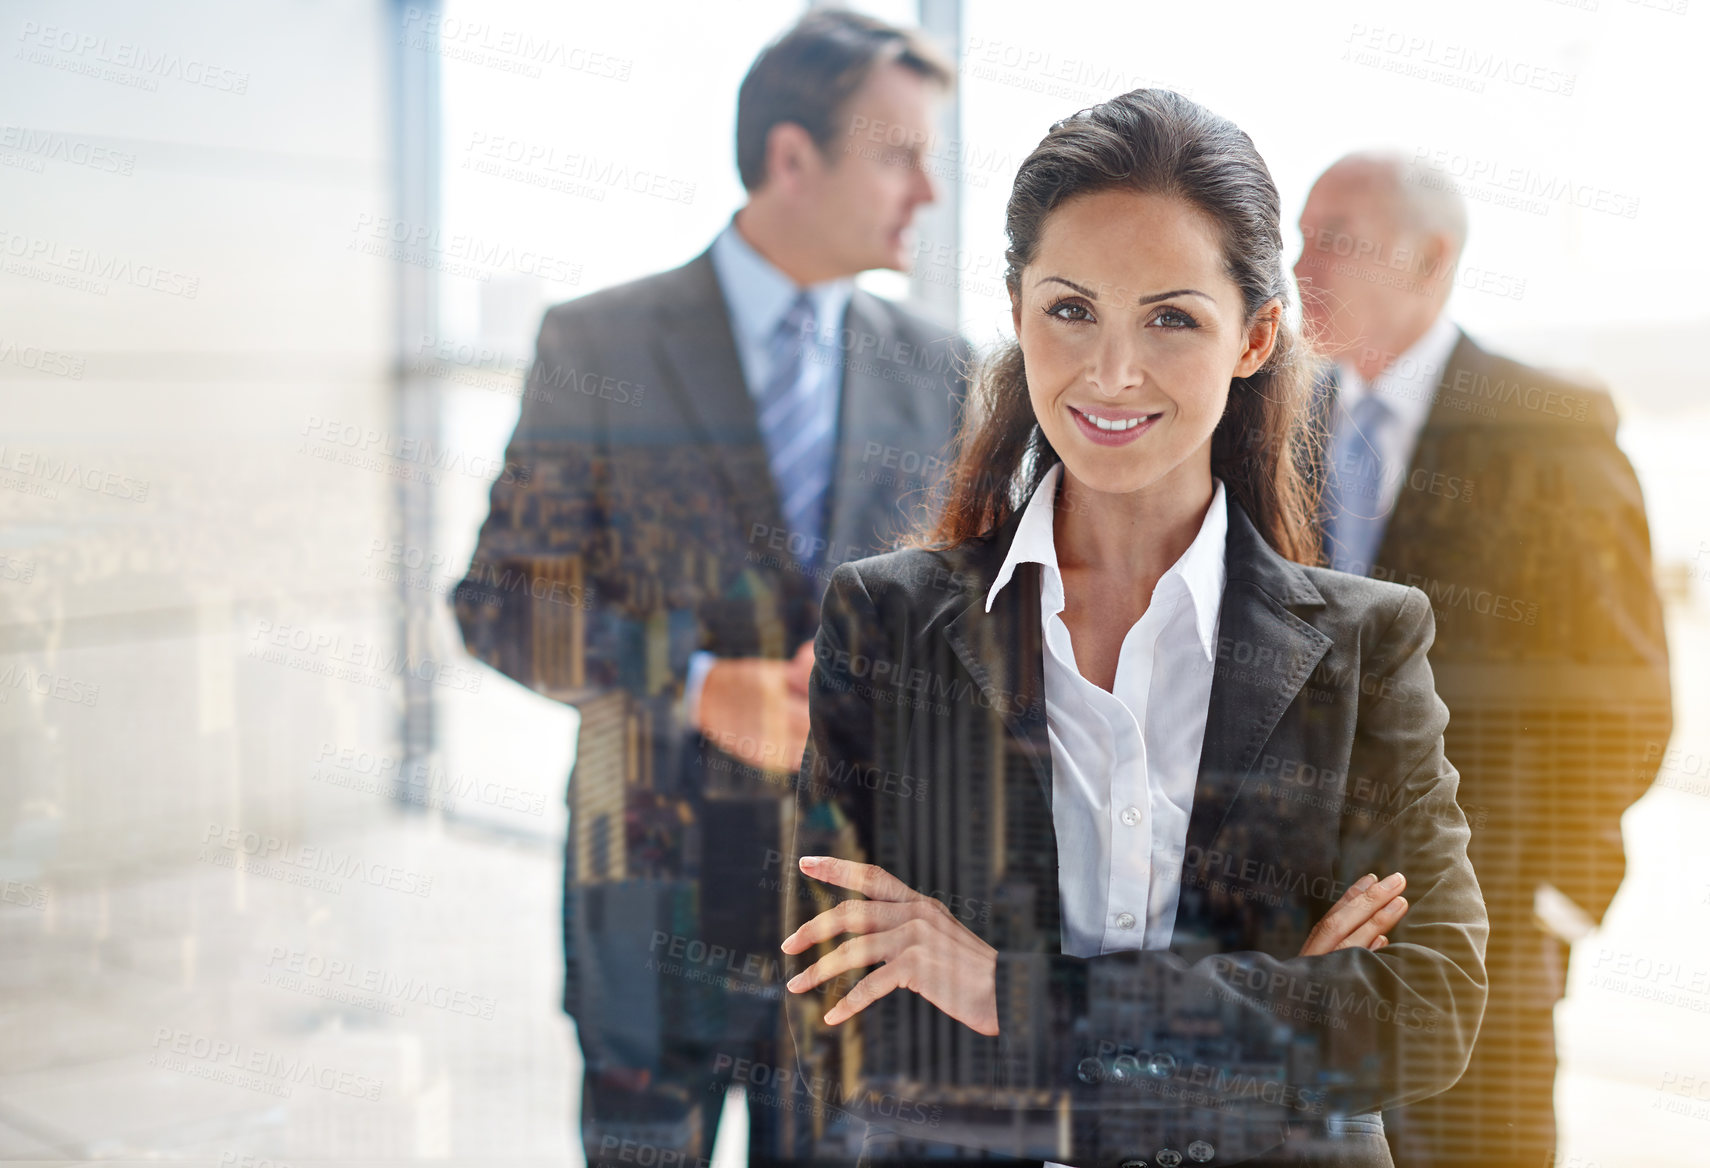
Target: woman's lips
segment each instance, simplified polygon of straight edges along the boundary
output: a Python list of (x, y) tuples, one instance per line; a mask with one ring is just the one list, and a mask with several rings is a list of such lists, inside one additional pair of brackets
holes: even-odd
[(1100, 445), (1119, 446), (1133, 441), (1153, 427), (1162, 414), (1158, 413), (1143, 415), (1130, 411), (1101, 415), (1112, 421), (1124, 421), (1136, 417), (1142, 418), (1138, 424), (1119, 430), (1103, 430), (1085, 414), (1074, 407), (1069, 407), (1080, 432), (1090, 440)]

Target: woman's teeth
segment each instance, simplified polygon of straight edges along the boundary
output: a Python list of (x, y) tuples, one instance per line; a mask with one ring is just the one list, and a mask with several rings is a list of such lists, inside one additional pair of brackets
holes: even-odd
[(1094, 423), (1099, 429), (1109, 431), (1121, 431), (1133, 428), (1154, 415), (1123, 420), (1111, 420), (1083, 412), (1083, 416)]

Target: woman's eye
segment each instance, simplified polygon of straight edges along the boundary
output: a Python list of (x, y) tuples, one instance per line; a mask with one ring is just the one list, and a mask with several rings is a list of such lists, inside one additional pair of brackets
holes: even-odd
[(1074, 321), (1091, 320), (1091, 315), (1085, 305), (1075, 301), (1065, 300), (1051, 305), (1045, 310), (1046, 314), (1060, 320)]
[(1198, 328), (1197, 321), (1183, 311), (1171, 308), (1162, 310), (1153, 320), (1169, 329)]

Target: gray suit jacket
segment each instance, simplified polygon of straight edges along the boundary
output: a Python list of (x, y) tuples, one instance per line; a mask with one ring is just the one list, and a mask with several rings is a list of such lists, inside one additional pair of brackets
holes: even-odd
[(1445, 746), (1463, 776), (1459, 798), (1473, 828), (1468, 852), (1480, 876), (1492, 925), (1487, 958), (1490, 998), (1481, 1039), (1465, 1077), (1453, 1090), (1386, 1119), (1398, 1164), (1408, 1168), (1488, 1163), (1544, 1163), (1554, 1145), (1555, 1003), (1563, 995), (1568, 948), (1536, 924), (1535, 888), (1550, 883), (1599, 921), (1626, 872), (1620, 816), (1649, 786), (1672, 726), (1669, 660), (1640, 483), (1616, 441), (1616, 412), (1607, 393), (1491, 353), (1463, 334), (1446, 362), (1370, 574), (1420, 588), (1432, 603), (1438, 630), (1430, 655), (1439, 691), (1452, 713)]
[[(1169, 949), (1080, 958), (1061, 954), (1051, 746), (1046, 731), (1038, 565), (1021, 565), (988, 614), (984, 602), (1020, 515), (991, 536), (947, 552), (901, 551), (841, 568), (831, 580), (811, 688), (812, 734), (798, 779), (796, 854), (838, 854), (879, 864), (915, 889), (938, 899), (997, 950), (998, 1038), (982, 1037), (903, 990), (832, 1031), (818, 1021), (849, 984), (800, 996), (791, 1016), (803, 1076), (822, 1100), (908, 1138), (1087, 1166), (1303, 1158), (1307, 1163), (1389, 1164), (1377, 1119), (1338, 1120), (1444, 1091), (1463, 1072), (1485, 1003), (1486, 914), (1467, 854), (1468, 826), (1455, 799), (1458, 776), (1441, 747), (1447, 712), (1432, 686), (1432, 610), (1419, 590), (1291, 563), (1274, 552), (1232, 500), (1215, 674), (1187, 838), (1175, 932)], [(1363, 873), (1405, 872), (1411, 909), (1385, 950), (1296, 957), (1309, 929)], [(787, 904), (795, 920), (827, 907), (838, 893), (799, 877)]]
[[(524, 684), (569, 701), (585, 701), (620, 688), (643, 700), (673, 692), (697, 648), (729, 656), (786, 656), (814, 633), (823, 580), (837, 563), (887, 548), (939, 472), (960, 413), (968, 351), (960, 337), (895, 304), (856, 290), (839, 337), (843, 376), (837, 462), (830, 500), (827, 562), (820, 580), (805, 579), (790, 554), (752, 398), (746, 386), (709, 251), (681, 267), (558, 305), (544, 319), (520, 417), (506, 455), (512, 471), (496, 482), (469, 574), (456, 592), (456, 611), (470, 652)], [(547, 644), (562, 632), (573, 644)]]
[(825, 569), (818, 576), (802, 572), (789, 548), (753, 400), (748, 390), (709, 252), (682, 266), (559, 305), (545, 315), (518, 422), (467, 577), (455, 592), (456, 613), (469, 651), (523, 684), (577, 706), (581, 715), (568, 856), (566, 896), (567, 1008), (581, 1019), (589, 1060), (605, 1057), (592, 1019), (658, 1018), (607, 1045), (610, 1058), (645, 1067), (674, 1039), (714, 1041), (735, 1023), (736, 1008), (698, 1002), (699, 988), (661, 983), (646, 1012), (635, 1003), (648, 937), (659, 929), (737, 953), (776, 952), (779, 905), (757, 889), (787, 840), (787, 786), (746, 767), (682, 724), (680, 700), (690, 655), (787, 658), (817, 630), (825, 577), (840, 562), (888, 547), (940, 471), (960, 415), (968, 348), (953, 332), (859, 289), (851, 298), (838, 342), (843, 381)]

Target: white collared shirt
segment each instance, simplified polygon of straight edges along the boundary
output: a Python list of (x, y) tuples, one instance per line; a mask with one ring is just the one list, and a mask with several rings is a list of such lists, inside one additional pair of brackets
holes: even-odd
[(1120, 950), (1168, 948), (1174, 930), (1183, 857), (1209, 707), (1219, 611), (1224, 587), (1228, 518), (1224, 486), (1220, 479), (1195, 540), (1159, 580), (1148, 608), (1123, 639), (1112, 693), (1087, 680), (1077, 667), (1069, 631), (1061, 616), (1066, 603), (1054, 545), (1054, 504), (1063, 469), (1061, 462), (1049, 471), (1027, 504), (1008, 554), (985, 602), (988, 611), (1020, 562), (1042, 563), (1041, 612), (1044, 647), (1044, 684), (1053, 773), (1053, 819), (1058, 848), (1063, 954), (1088, 957)]
[(1460, 329), (1444, 311), (1414, 344), (1367, 385), (1350, 363), (1337, 362), (1337, 400), (1331, 449), (1338, 449), (1342, 429), (1351, 425), (1350, 410), (1369, 391), (1388, 406), (1397, 421), (1380, 430), (1375, 444), (1381, 462), (1376, 514), (1385, 517), (1392, 510), (1409, 467), (1418, 436), (1433, 405), (1446, 365), (1459, 339)]

